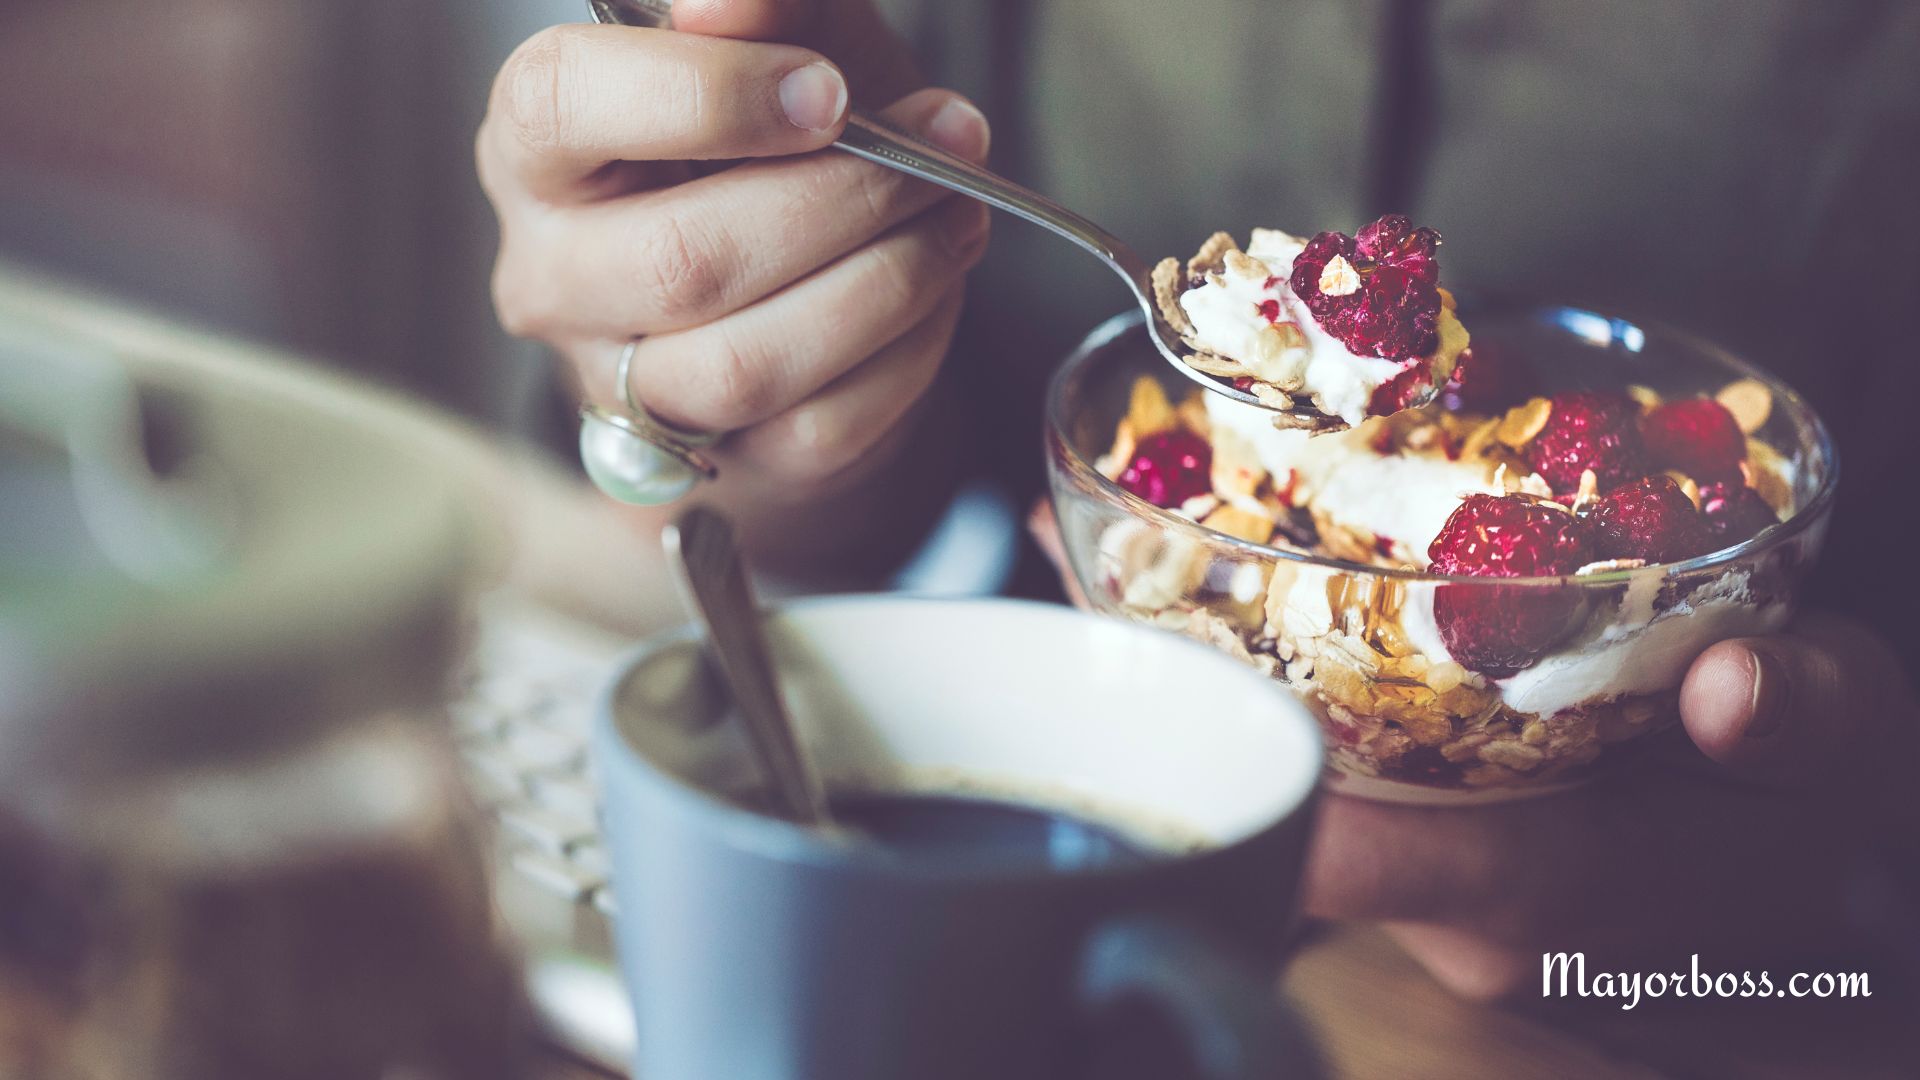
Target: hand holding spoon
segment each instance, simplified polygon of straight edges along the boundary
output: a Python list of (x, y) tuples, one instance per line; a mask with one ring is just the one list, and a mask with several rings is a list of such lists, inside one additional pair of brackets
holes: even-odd
[[(1054, 201), (961, 158), (938, 149), (856, 108), (835, 147), (873, 162), (958, 192), (1048, 229), (1096, 257), (1125, 282), (1146, 315), (1146, 323), (1158, 351), (1181, 374), (1209, 391), (1268, 412), (1282, 412), (1254, 395), (1192, 367), (1184, 360), (1188, 348), (1161, 314), (1152, 279), (1153, 266), (1110, 232)], [(671, 23), (671, 0), (588, 0), (593, 16), (599, 23), (658, 29)], [(1288, 413), (1304, 421), (1333, 419), (1303, 403), (1297, 403)]]

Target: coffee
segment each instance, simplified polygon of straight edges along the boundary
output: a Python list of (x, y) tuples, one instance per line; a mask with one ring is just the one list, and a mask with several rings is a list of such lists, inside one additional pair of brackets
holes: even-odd
[(829, 803), (836, 822), (854, 834), (856, 842), (871, 843), (906, 854), (995, 859), (1065, 872), (1101, 866), (1142, 862), (1153, 856), (1150, 848), (1114, 828), (1051, 809), (993, 799), (959, 795), (852, 793), (833, 797)]

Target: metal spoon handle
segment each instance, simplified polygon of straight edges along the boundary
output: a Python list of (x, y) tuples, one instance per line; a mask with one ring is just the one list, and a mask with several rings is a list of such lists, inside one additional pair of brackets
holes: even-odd
[[(964, 159), (948, 153), (859, 109), (854, 109), (837, 147), (866, 159), (969, 196), (1055, 232), (1103, 261), (1144, 297), (1150, 295), (1148, 267), (1126, 244), (1089, 220), (1051, 200)], [(588, 0), (589, 9), (597, 22), (631, 26), (665, 27), (671, 24), (671, 0)]]
[[(948, 153), (861, 110), (854, 109), (836, 147), (863, 158), (974, 198), (1049, 230), (1095, 256), (1124, 280), (1145, 314), (1145, 325), (1157, 350), (1176, 372), (1204, 389), (1266, 412), (1275, 408), (1253, 394), (1200, 371), (1183, 360), (1187, 348), (1176, 331), (1162, 318), (1155, 296), (1150, 265), (1116, 236), (1058, 203), (975, 164)], [(672, 0), (586, 0), (593, 17), (600, 23), (653, 28), (671, 26)], [(1315, 410), (1300, 404), (1291, 411), (1310, 416)]]
[(855, 109), (837, 146), (858, 156), (972, 197), (1054, 232), (1097, 257), (1137, 289), (1147, 281), (1148, 268), (1139, 255), (1118, 238), (1081, 215), (1040, 194), (1004, 178), (987, 169), (938, 148), (870, 114)]
[(812, 826), (830, 825), (823, 787), (795, 733), (773, 673), (772, 661), (763, 632), (762, 616), (736, 548), (731, 525), (716, 512), (695, 506), (664, 531), (663, 543), (709, 635), (710, 652), (731, 692), (780, 813), (794, 822)]

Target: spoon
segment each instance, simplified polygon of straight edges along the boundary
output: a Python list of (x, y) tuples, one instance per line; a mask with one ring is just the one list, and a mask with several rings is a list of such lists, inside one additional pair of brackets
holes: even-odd
[(795, 732), (781, 695), (762, 628), (762, 619), (735, 542), (732, 526), (722, 515), (703, 507), (693, 507), (663, 531), (663, 544), (706, 631), (709, 649), (743, 719), (761, 773), (775, 801), (775, 811), (792, 822), (818, 828), (832, 827), (823, 786)]
[[(955, 191), (1032, 222), (1066, 239), (1099, 259), (1125, 282), (1146, 314), (1146, 325), (1159, 353), (1182, 375), (1207, 390), (1267, 412), (1284, 412), (1304, 419), (1331, 420), (1325, 413), (1301, 403), (1289, 410), (1279, 410), (1248, 393), (1188, 365), (1183, 358), (1185, 345), (1160, 314), (1151, 279), (1152, 266), (1121, 240), (1084, 217), (1039, 194), (925, 142), (857, 108), (852, 111), (842, 137), (833, 145), (864, 159)], [(658, 29), (670, 25), (672, 0), (587, 0), (597, 23)]]

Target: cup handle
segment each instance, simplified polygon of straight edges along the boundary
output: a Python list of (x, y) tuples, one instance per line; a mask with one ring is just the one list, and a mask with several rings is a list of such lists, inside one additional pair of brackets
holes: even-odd
[(1318, 1055), (1302, 1028), (1277, 999), (1270, 979), (1190, 926), (1158, 917), (1141, 915), (1108, 923), (1093, 934), (1082, 955), (1079, 990), (1082, 1007), (1092, 1017), (1132, 999), (1156, 1008), (1182, 1034), (1193, 1074), (1208, 1080), (1311, 1080), (1322, 1075)]

